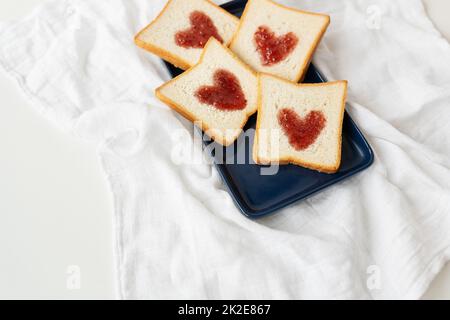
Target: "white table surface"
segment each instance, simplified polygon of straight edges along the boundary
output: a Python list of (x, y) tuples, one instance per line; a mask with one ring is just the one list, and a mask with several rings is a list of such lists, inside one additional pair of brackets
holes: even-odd
[[(40, 116), (23, 96), (12, 80), (0, 71), (0, 153), (0, 299), (114, 299), (114, 281), (112, 247), (112, 200), (95, 151), (95, 147), (62, 132)], [(450, 40), (450, 0), (424, 0), (431, 17), (440, 31)], [(16, 0), (12, 1), (0, 1), (0, 20), (18, 18), (29, 12), (45, 0)], [(450, 265), (447, 265), (431, 286), (423, 298), (432, 299), (450, 299)], [(80, 269), (80, 288), (72, 288), (66, 283), (74, 278), (69, 275), (71, 265)]]

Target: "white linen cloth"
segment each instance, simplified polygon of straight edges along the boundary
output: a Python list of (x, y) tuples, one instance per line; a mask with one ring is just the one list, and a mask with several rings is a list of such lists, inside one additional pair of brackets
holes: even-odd
[(23, 20), (1, 24), (0, 32), (0, 63), (16, 80), (38, 109), (62, 128), (84, 138), (98, 142), (100, 156), (114, 196), (115, 210), (116, 259), (119, 298), (255, 298), (419, 298), (450, 255), (450, 47), (429, 21), (420, 0), (325, 1), (321, 0), (280, 1), (287, 5), (330, 14), (332, 22), (315, 56), (315, 63), (328, 79), (349, 79), (349, 112), (365, 134), (375, 152), (375, 164), (364, 172), (317, 195), (262, 220), (252, 221), (243, 217), (233, 203), (214, 168), (207, 164), (175, 164), (171, 156), (173, 147), (181, 142), (190, 144), (191, 135), (173, 135), (181, 129), (191, 133), (191, 125), (155, 99), (153, 90), (169, 77), (162, 61), (133, 45), (133, 36), (162, 10), (163, 0), (60, 0), (47, 3)]

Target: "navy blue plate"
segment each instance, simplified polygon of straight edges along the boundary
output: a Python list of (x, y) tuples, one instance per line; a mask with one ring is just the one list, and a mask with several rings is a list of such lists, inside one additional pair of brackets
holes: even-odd
[[(371, 148), (362, 134), (346, 111), (344, 118), (342, 140), (342, 157), (341, 166), (338, 172), (334, 174), (326, 174), (293, 165), (285, 165), (279, 166), (278, 171), (275, 175), (261, 175), (261, 169), (267, 167), (254, 164), (251, 158), (254, 130), (256, 123), (256, 115), (251, 117), (244, 128), (245, 134), (249, 139), (239, 140), (227, 148), (219, 146), (213, 142), (205, 141), (205, 145), (211, 150), (215, 161), (216, 167), (234, 200), (244, 215), (251, 218), (258, 218), (272, 213), (305, 198), (345, 179), (369, 167), (374, 162), (374, 156)], [(247, 1), (243, 0), (236, 0), (222, 5), (223, 8), (239, 17), (243, 10)], [(311, 63), (304, 82), (309, 83), (316, 83), (327, 81)], [(170, 72), (174, 77), (180, 74), (182, 70), (175, 68), (172, 64), (166, 63)], [(245, 164), (239, 164), (238, 159), (245, 159)], [(224, 152), (215, 152), (220, 148)]]

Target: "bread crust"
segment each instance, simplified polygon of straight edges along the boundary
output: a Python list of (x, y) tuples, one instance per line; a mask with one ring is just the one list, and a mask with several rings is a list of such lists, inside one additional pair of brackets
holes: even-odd
[[(342, 143), (342, 131), (344, 114), (346, 102), (347, 94), (348, 80), (342, 80), (324, 83), (308, 84), (302, 84), (294, 83), (280, 77), (264, 73), (259, 73), (258, 78), (257, 112), (258, 112), (256, 129), (254, 141), (253, 155), (254, 161), (257, 164), (263, 165), (274, 164), (292, 164), (315, 170), (321, 172), (330, 174), (338, 172), (341, 163)], [(298, 87), (317, 86), (332, 85), (337, 83), (341, 83), (345, 86), (343, 98), (341, 102), (340, 121), (338, 133), (340, 133), (338, 137), (338, 156), (334, 165), (330, 166), (325, 166), (313, 163), (309, 163), (295, 157), (281, 157), (275, 161), (259, 157), (258, 152), (258, 145), (260, 125), (263, 113), (262, 102), (262, 85), (261, 87), (262, 76), (266, 76), (274, 78), (291, 85)]]
[[(158, 20), (165, 12), (169, 7), (173, 0), (169, 0), (161, 11), (153, 21), (143, 29), (134, 37), (134, 41), (137, 46), (146, 50), (156, 55), (172, 64), (177, 67), (183, 70), (187, 70), (188, 68), (192, 67), (191, 63), (190, 63), (181, 57), (162, 48), (154, 44), (151, 44), (141, 40), (140, 36), (155, 24)], [(239, 19), (213, 2), (209, 0), (203, 0), (206, 2), (225, 13), (237, 21), (239, 21)], [(226, 43), (224, 45), (228, 46), (232, 39), (231, 39)]]
[[(324, 17), (326, 19), (326, 23), (321, 30), (308, 52), (308, 59), (303, 63), (302, 67), (293, 82), (301, 82), (304, 78), (309, 65), (311, 63), (313, 55), (325, 33), (330, 23), (330, 16), (328, 15), (318, 13), (310, 12), (286, 6), (275, 2), (271, 0), (265, 0), (274, 5), (287, 10), (299, 13), (318, 16)], [(248, 0), (247, 4), (244, 10), (242, 15), (237, 29), (232, 38), (228, 47), (232, 48), (241, 30), (252, 2), (257, 0)]]
[[(196, 117), (190, 111), (161, 93), (161, 90), (168, 85), (187, 75), (198, 66), (202, 64), (204, 59), (205, 53), (207, 49), (212, 42), (219, 42), (214, 38), (210, 38), (206, 44), (199, 60), (199, 62), (178, 76), (170, 80), (155, 90), (155, 94), (158, 99), (179, 113), (188, 120), (194, 123), (197, 122), (201, 122), (203, 131), (207, 133), (214, 141), (224, 146), (230, 146), (238, 138), (248, 120), (257, 110), (257, 106), (250, 109), (250, 112), (247, 112), (243, 121), (240, 125), (240, 130), (233, 139), (226, 140), (224, 136), (211, 133), (212, 129), (211, 125)], [(258, 74), (242, 61), (228, 48), (224, 45), (220, 44), (239, 64), (250, 72), (257, 78)]]

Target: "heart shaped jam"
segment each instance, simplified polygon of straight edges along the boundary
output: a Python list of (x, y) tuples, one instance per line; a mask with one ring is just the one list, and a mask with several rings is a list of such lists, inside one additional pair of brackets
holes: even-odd
[(314, 143), (326, 125), (326, 119), (324, 115), (321, 111), (311, 111), (302, 119), (293, 109), (283, 108), (278, 113), (278, 121), (284, 132), (288, 137), (290, 145), (297, 151), (305, 150)]
[(290, 55), (297, 45), (299, 41), (297, 37), (294, 33), (290, 32), (284, 35), (277, 37), (274, 32), (271, 31), (269, 27), (265, 26), (260, 26), (254, 35), (254, 40), (256, 44), (256, 48), (260, 55), (262, 65), (267, 66), (271, 66), (276, 64), (284, 60)]
[(189, 49), (190, 48), (203, 48), (211, 36), (215, 38), (223, 44), (223, 38), (219, 35), (218, 31), (210, 17), (204, 13), (200, 11), (195, 11), (190, 14), (190, 20), (191, 26), (186, 30), (180, 31), (175, 34), (175, 41), (178, 46)]
[(213, 76), (213, 86), (202, 86), (196, 91), (195, 95), (200, 102), (213, 106), (218, 109), (224, 111), (230, 111), (241, 110), (245, 108), (247, 104), (247, 101), (239, 81), (237, 77), (232, 73), (223, 69), (218, 69)]

